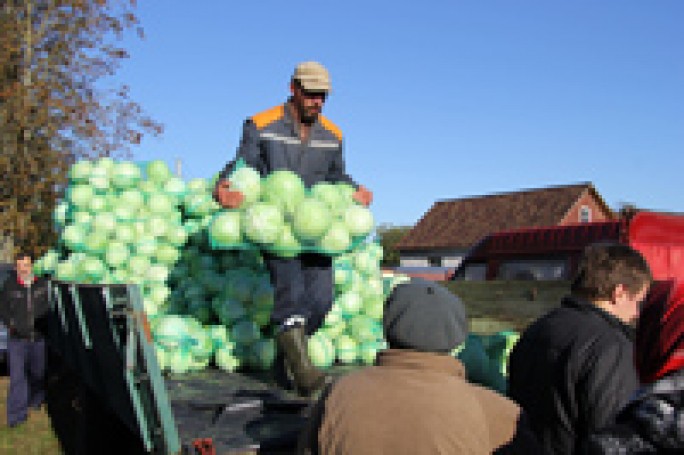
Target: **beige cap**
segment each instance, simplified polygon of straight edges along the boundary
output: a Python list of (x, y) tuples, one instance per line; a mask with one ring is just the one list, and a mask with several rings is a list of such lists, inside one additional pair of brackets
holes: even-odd
[(291, 79), (298, 81), (305, 90), (310, 91), (323, 91), (328, 92), (331, 88), (330, 76), (326, 68), (318, 62), (311, 61), (298, 64)]

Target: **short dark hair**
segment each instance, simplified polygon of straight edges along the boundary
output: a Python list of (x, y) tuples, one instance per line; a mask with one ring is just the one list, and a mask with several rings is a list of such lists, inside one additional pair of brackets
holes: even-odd
[(15, 261), (16, 261), (27, 258), (32, 261), (33, 261), (33, 255), (29, 252), (26, 250), (20, 250), (15, 256)]
[(578, 269), (571, 286), (572, 293), (579, 296), (593, 300), (610, 298), (615, 288), (619, 285), (625, 286), (630, 293), (635, 294), (652, 282), (652, 274), (647, 262), (639, 252), (628, 245), (616, 243), (594, 243), (585, 248), (579, 262)]

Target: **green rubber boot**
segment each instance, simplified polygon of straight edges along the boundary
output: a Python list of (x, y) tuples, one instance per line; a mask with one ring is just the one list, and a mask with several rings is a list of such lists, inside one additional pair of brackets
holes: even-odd
[(277, 334), (276, 339), (278, 349), (282, 352), (285, 358), (285, 363), (292, 377), (297, 392), (302, 396), (310, 397), (317, 395), (325, 385), (330, 382), (331, 377), (322, 372), (312, 364), (308, 354), (308, 347), (304, 327), (300, 326), (294, 326)]

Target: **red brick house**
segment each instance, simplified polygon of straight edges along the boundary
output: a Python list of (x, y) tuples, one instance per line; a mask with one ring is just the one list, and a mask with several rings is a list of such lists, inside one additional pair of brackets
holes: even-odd
[(398, 244), (401, 267), (457, 267), (465, 255), (486, 236), (497, 232), (528, 228), (570, 225), (613, 220), (616, 216), (589, 182), (562, 186), (557, 186), (449, 200), (437, 201)]

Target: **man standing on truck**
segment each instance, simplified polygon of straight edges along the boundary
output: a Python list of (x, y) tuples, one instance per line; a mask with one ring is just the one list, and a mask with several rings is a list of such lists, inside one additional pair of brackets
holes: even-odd
[[(355, 186), (354, 199), (367, 207), (372, 201), (372, 193), (361, 185), (357, 185), (346, 173), (343, 152), (341, 130), (321, 114), (331, 88), (329, 73), (319, 62), (305, 62), (297, 65), (290, 81), (290, 97), (285, 103), (252, 116), (244, 122), (242, 136), (235, 160), (228, 163), (220, 174), (214, 192), (215, 199), (223, 208), (239, 208), (244, 198), (241, 192), (232, 190), (229, 178), (238, 159), (243, 159), (246, 164), (256, 169), (263, 177), (278, 169), (290, 170), (300, 176), (306, 186), (310, 187), (319, 182), (346, 182)], [(333, 283), (332, 257), (320, 254), (306, 253), (293, 258), (283, 258), (270, 254), (263, 254), (274, 288), (275, 298), (271, 321), (276, 328), (276, 341), (278, 352), (274, 368), (277, 380), (284, 383), (291, 377), (298, 392), (302, 395), (311, 395), (325, 384), (329, 378), (312, 364), (308, 355), (307, 336), (318, 330), (333, 302)]]
[(639, 385), (633, 361), (633, 324), (652, 280), (650, 268), (641, 254), (629, 246), (621, 244), (593, 244), (585, 249), (571, 287), (571, 295), (562, 300), (561, 305), (536, 321), (527, 328), (511, 352), (509, 363), (509, 396), (523, 407), (529, 416), (534, 430), (547, 453), (560, 454), (580, 453), (580, 444), (593, 432), (611, 423), (620, 409), (626, 404)]
[(10, 379), (7, 401), (7, 422), (11, 428), (27, 420), (28, 408), (39, 409), (45, 398), (46, 347), (44, 337), (46, 333), (46, 321), (48, 310), (48, 285), (45, 279), (34, 276), (31, 255), (22, 252), (16, 256), (16, 270), (6, 279), (0, 294), (0, 318), (7, 327), (9, 332), (8, 347), (8, 364)]

